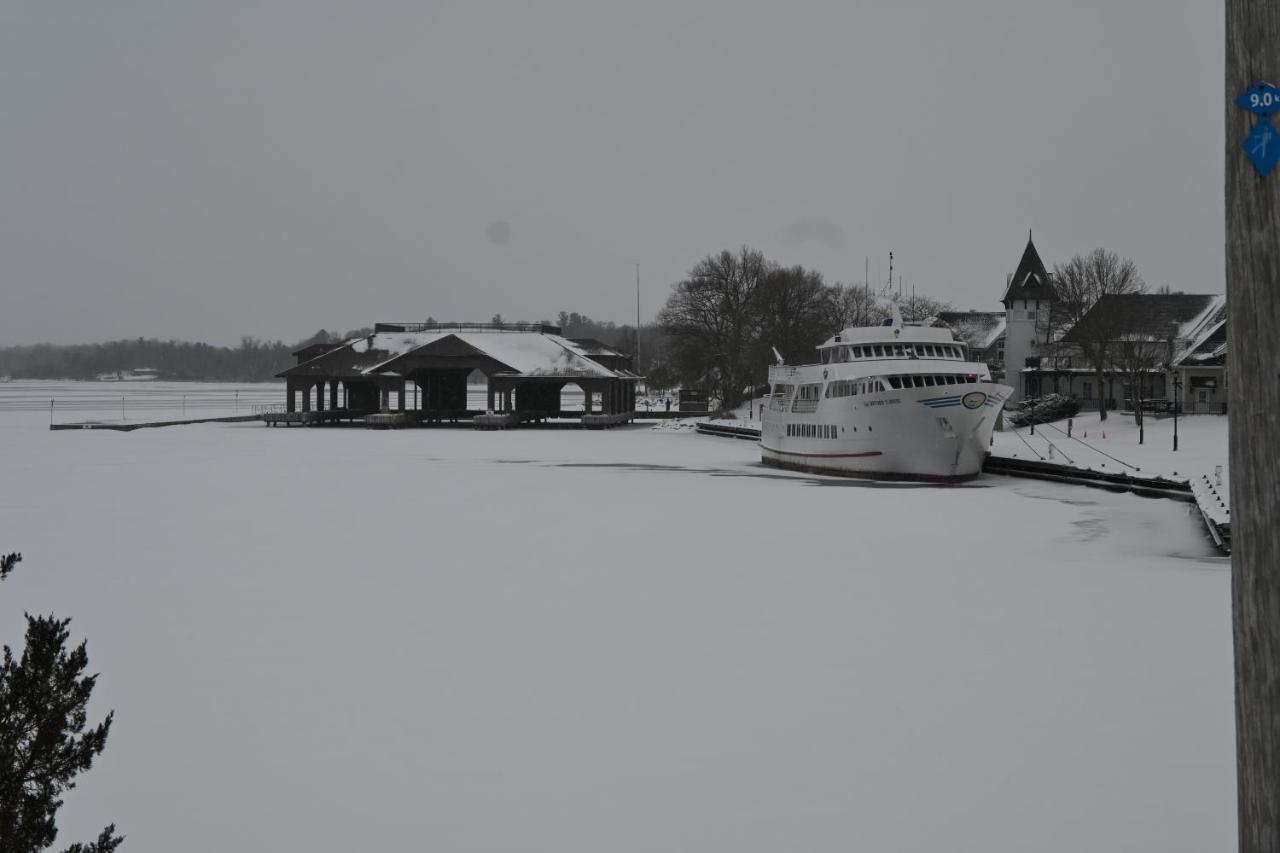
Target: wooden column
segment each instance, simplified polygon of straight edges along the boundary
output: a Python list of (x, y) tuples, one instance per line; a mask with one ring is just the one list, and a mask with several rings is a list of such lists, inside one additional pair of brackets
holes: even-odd
[(333, 380), (329, 383), (330, 409), (335, 410), (339, 409), (338, 402), (338, 380)]
[[(1273, 0), (1226, 0), (1225, 146), (1226, 280), (1230, 348), (1228, 354), (1233, 626), (1234, 630), (1238, 817), (1239, 850), (1245, 853), (1280, 852), (1280, 522), (1280, 323), (1280, 169), (1262, 177), (1245, 154), (1244, 142), (1259, 119), (1233, 101), (1261, 80), (1280, 82), (1280, 5)], [(1280, 145), (1273, 126), (1268, 144)]]
[(293, 380), (287, 380), (286, 385), (287, 393), (286, 412), (296, 412), (296, 395), (297, 389)]
[(312, 388), (310, 384), (306, 384), (299, 389), (302, 395), (302, 412), (308, 412), (311, 410), (311, 394)]

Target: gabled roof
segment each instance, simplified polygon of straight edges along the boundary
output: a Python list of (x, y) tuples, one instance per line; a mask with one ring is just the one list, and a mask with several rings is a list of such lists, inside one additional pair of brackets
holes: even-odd
[(1029, 234), (1029, 239), (1017, 268), (1009, 280), (1006, 291), (1001, 301), (1007, 309), (1014, 300), (1057, 300), (1057, 295), (1052, 284), (1051, 276), (1047, 271)]
[(1187, 341), (1186, 347), (1180, 347), (1173, 360), (1173, 364), (1197, 364), (1201, 365), (1224, 364), (1227, 347), (1227, 308), (1225, 295), (1218, 295), (1199, 316), (1185, 323), (1179, 331), (1179, 339)]
[(591, 358), (584, 347), (560, 335), (536, 331), (493, 328), (474, 328), (464, 331), (442, 328), (428, 328), (420, 331), (378, 331), (366, 337), (353, 339), (332, 350), (280, 373), (278, 377), (318, 376), (339, 378), (384, 375), (402, 375), (415, 368), (453, 358), (469, 359), (496, 373), (534, 377), (601, 378), (628, 378), (635, 375), (623, 370), (612, 370)]
[(995, 343), (1006, 330), (1006, 312), (947, 311), (937, 313), (937, 321), (951, 328), (956, 337), (978, 350), (985, 350)]
[(1123, 294), (1103, 296), (1062, 339), (1065, 343), (1078, 343), (1102, 339), (1111, 340), (1130, 340), (1139, 339), (1174, 342), (1175, 350), (1193, 347), (1196, 339), (1210, 331), (1219, 317), (1225, 322), (1225, 297), (1213, 294)]
[(1173, 366), (1194, 367), (1220, 366), (1224, 365), (1228, 347), (1226, 322), (1225, 318), (1211, 330), (1174, 358)]

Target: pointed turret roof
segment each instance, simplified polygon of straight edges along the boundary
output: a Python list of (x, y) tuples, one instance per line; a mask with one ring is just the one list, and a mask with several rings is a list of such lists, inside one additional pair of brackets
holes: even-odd
[(1051, 278), (1040, 257), (1029, 232), (1028, 242), (1015, 272), (1010, 278), (1002, 303), (1008, 308), (1013, 300), (1057, 300), (1057, 294), (1053, 287)]

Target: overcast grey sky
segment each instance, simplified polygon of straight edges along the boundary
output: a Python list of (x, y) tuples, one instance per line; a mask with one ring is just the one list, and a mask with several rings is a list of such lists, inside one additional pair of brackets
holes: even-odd
[(755, 2), (531, 3), (329, 2), (49, 2), (14, 0), (0, 5), (0, 345), (156, 336), (230, 343), (245, 335), (296, 340), (322, 327), (343, 330), (378, 320), (548, 318), (563, 308), (626, 323), (634, 318), (634, 263), (641, 263), (646, 319), (693, 262), (711, 252), (748, 243), (780, 261), (815, 267), (831, 280), (861, 281), (866, 255), (882, 279), (890, 249), (907, 284), (965, 307), (992, 309), (1032, 227), (1047, 264), (1103, 244), (1135, 259), (1151, 284), (1194, 292), (1222, 292), (1222, 10), (1211, 0)]

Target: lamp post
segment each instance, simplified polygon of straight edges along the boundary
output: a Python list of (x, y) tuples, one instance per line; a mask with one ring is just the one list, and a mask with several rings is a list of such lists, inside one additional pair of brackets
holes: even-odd
[(1173, 449), (1175, 453), (1178, 449), (1179, 442), (1178, 435), (1178, 417), (1182, 395), (1182, 383), (1180, 377), (1175, 375), (1173, 382), (1173, 386), (1175, 391), (1174, 410)]

